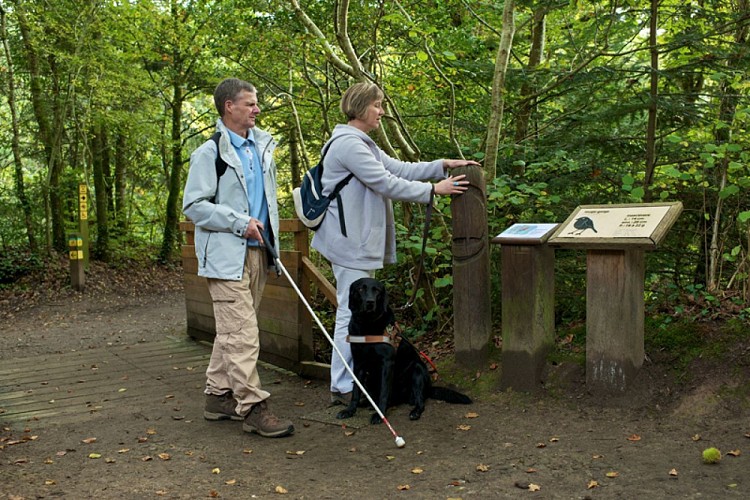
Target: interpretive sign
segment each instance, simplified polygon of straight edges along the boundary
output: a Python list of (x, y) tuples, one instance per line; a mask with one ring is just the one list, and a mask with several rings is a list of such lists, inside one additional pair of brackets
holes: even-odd
[(494, 237), (491, 241), (493, 243), (508, 244), (512, 244), (516, 245), (521, 244), (543, 244), (560, 224), (554, 223), (516, 223), (511, 226), (501, 233)]
[(618, 205), (597, 205), (579, 206), (555, 232), (549, 239), (550, 244), (560, 246), (594, 248), (621, 248), (626, 247), (653, 248), (659, 245), (683, 209), (681, 202), (653, 203)]

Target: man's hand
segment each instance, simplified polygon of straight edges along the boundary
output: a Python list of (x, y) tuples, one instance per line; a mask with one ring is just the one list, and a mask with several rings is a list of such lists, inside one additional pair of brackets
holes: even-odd
[(263, 244), (264, 244), (262, 233), (264, 226), (262, 222), (255, 218), (251, 218), (243, 236), (247, 239), (253, 239)]

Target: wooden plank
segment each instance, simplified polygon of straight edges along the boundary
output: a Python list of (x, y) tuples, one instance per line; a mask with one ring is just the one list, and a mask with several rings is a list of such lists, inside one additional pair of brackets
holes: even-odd
[(299, 325), (295, 322), (269, 318), (267, 317), (259, 317), (259, 328), (262, 334), (276, 335), (293, 339), (297, 339), (299, 335)]
[(336, 289), (317, 268), (309, 258), (303, 256), (302, 260), (303, 276), (316, 285), (330, 303), (336, 308), (337, 306)]

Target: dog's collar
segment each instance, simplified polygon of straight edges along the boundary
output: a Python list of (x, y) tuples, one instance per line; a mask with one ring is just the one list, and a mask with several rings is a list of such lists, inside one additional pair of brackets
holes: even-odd
[(401, 328), (397, 324), (387, 326), (383, 335), (376, 335), (354, 336), (348, 335), (345, 340), (350, 343), (386, 343), (391, 345), (398, 346), (400, 339)]

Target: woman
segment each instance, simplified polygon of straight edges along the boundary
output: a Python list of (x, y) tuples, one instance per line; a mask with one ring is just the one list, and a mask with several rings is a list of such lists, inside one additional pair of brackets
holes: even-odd
[[(338, 304), (334, 335), (334, 342), (351, 367), (351, 351), (346, 339), (351, 313), (348, 307), (349, 286), (361, 277), (374, 277), (375, 271), (396, 260), (395, 224), (391, 200), (412, 202), (429, 203), (433, 195), (450, 195), (463, 193), (469, 184), (464, 175), (446, 176), (447, 169), (479, 164), (473, 160), (442, 159), (430, 162), (405, 162), (389, 157), (367, 134), (379, 127), (384, 111), (382, 106), (383, 92), (374, 84), (365, 82), (353, 85), (343, 94), (340, 106), (349, 123), (336, 125), (331, 137), (321, 150), (324, 156), (323, 195), (329, 194), (337, 183), (351, 174), (355, 175), (340, 192), (341, 212), (335, 199), (331, 202), (322, 224), (313, 237), (312, 246), (331, 262), (336, 284)], [(339, 356), (333, 355), (331, 363), (331, 403), (348, 404), (354, 382)], [(423, 182), (427, 179), (441, 179), (437, 183)], [(343, 213), (344, 221), (339, 220)]]

